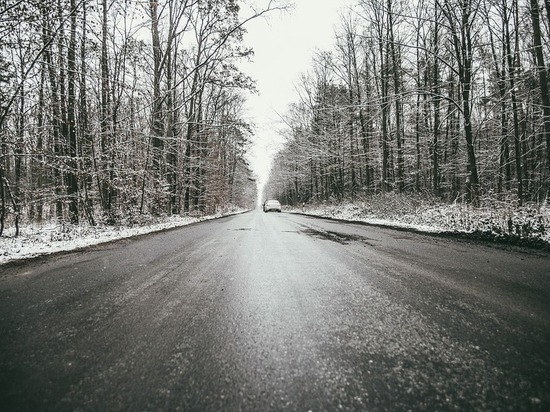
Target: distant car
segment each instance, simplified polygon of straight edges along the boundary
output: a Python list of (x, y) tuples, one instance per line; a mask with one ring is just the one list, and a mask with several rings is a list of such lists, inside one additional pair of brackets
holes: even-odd
[(268, 212), (272, 211), (281, 212), (281, 205), (279, 201), (277, 200), (266, 200), (263, 205), (263, 211), (267, 213)]

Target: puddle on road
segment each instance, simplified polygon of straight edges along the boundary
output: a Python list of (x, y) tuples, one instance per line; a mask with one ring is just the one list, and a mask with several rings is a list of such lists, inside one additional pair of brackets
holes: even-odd
[[(371, 243), (372, 239), (362, 236), (353, 234), (349, 234), (333, 231), (328, 231), (318, 230), (311, 228), (303, 228), (299, 230), (283, 230), (282, 233), (290, 233), (303, 234), (320, 239), (333, 241), (343, 245), (347, 245), (353, 242), (359, 242), (371, 246), (375, 246)], [(249, 227), (242, 227), (240, 228), (233, 228), (227, 230), (238, 231), (250, 231), (257, 230)]]
[(371, 239), (358, 235), (341, 233), (342, 232), (326, 231), (321, 231), (310, 228), (306, 229), (302, 229), (301, 232), (310, 236), (321, 239), (333, 241), (343, 245), (347, 245), (353, 242), (361, 242), (370, 246), (374, 246), (370, 241)]

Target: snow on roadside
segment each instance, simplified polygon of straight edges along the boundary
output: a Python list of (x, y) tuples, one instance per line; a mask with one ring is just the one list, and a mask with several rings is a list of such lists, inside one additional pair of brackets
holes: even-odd
[[(306, 205), (305, 210), (298, 208), (284, 210), (337, 219), (412, 229), (432, 233), (448, 232), (461, 233), (478, 233), (487, 234), (494, 238), (514, 238), (541, 241), (550, 246), (550, 206), (514, 208), (498, 206), (477, 208), (462, 204), (434, 204), (385, 196), (370, 202), (360, 202), (333, 204)], [(30, 258), (62, 251), (69, 251), (120, 239), (187, 225), (197, 222), (243, 212), (246, 210), (236, 210), (231, 212), (202, 217), (187, 217), (171, 216), (157, 222), (139, 226), (102, 226), (46, 224), (23, 226), (19, 237), (14, 237), (13, 228), (5, 231), (4, 236), (0, 238), (0, 265), (13, 261)]]
[(287, 209), (288, 211), (348, 221), (354, 221), (416, 230), (429, 233), (448, 233), (481, 234), (494, 239), (519, 239), (546, 243), (550, 247), (550, 206), (516, 208), (495, 205), (479, 208), (457, 203), (453, 204), (429, 204), (422, 202), (407, 202), (402, 199), (390, 199), (386, 196), (385, 203), (367, 202), (347, 202), (332, 204), (306, 205), (304, 209), (300, 208)]
[(30, 225), (21, 227), (19, 236), (14, 238), (14, 229), (5, 230), (4, 236), (0, 237), (0, 265), (14, 261), (21, 260), (63, 251), (69, 251), (121, 239), (188, 225), (197, 222), (214, 219), (220, 217), (244, 212), (246, 210), (239, 210), (229, 213), (223, 213), (201, 217), (191, 217), (171, 216), (157, 222), (146, 225), (129, 227), (99, 225), (95, 226), (83, 225), (72, 225), (52, 223), (40, 225)]

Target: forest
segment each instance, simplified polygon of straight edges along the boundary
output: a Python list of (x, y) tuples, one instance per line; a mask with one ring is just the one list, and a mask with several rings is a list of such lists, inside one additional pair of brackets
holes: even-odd
[(267, 193), (291, 205), (334, 203), (388, 193), (435, 198), (443, 202), (462, 202), (473, 207), (493, 201), (517, 206), (547, 203), (550, 186), (550, 97), (548, 80), (550, 53), (550, 0), (359, 0), (353, 8), (342, 15), (340, 25), (335, 29), (336, 39), (334, 49), (317, 52), (309, 70), (298, 83), (299, 97), (286, 116), (286, 146), (275, 159)]
[(254, 53), (243, 44), (246, 23), (278, 8), (269, 1), (263, 9), (252, 9), (243, 14), (236, 0), (164, 0), (141, 2), (125, 0), (1, 0), (0, 5), (0, 236), (8, 225), (18, 234), (21, 222), (57, 221), (72, 224), (134, 224), (148, 216), (203, 215), (231, 206), (250, 207), (256, 200), (256, 184), (245, 155), (253, 133), (252, 126), (244, 120), (243, 107), (247, 93), (255, 90), (254, 81), (239, 70), (238, 62)]

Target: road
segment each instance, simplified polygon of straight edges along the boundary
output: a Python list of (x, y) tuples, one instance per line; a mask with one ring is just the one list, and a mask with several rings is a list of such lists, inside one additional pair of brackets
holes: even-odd
[(298, 215), (254, 212), (229, 217), (14, 266), (0, 267), (0, 410), (151, 410), (249, 411), (392, 410), (550, 410), (550, 258), (548, 253), (513, 249), (358, 224), (348, 224)]

